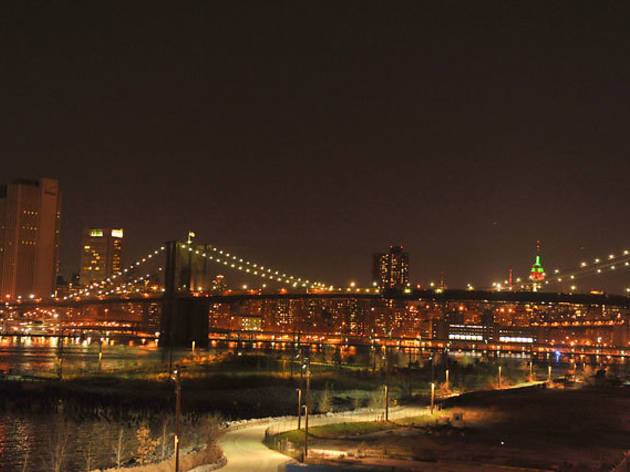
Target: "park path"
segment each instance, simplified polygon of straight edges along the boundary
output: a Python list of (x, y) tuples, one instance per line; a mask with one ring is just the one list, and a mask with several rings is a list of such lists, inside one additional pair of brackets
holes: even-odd
[[(263, 443), (267, 429), (271, 435), (297, 428), (297, 417), (286, 416), (237, 426), (230, 429), (220, 438), (219, 443), (227, 460), (227, 465), (220, 470), (227, 472), (275, 472), (282, 471), (284, 466), (292, 460), (285, 455), (266, 447)], [(309, 426), (317, 426), (347, 422), (372, 421), (381, 419), (383, 415), (383, 410), (367, 410), (352, 412), (342, 412), (323, 415), (312, 415), (309, 419)], [(425, 414), (429, 411), (427, 407), (401, 406), (403, 407), (391, 407), (389, 416), (390, 420)]]
[(224, 434), (218, 443), (222, 449), (227, 460), (227, 465), (220, 470), (227, 472), (244, 472), (253, 471), (276, 472), (285, 464), (290, 460), (287, 456), (266, 447), (263, 443), (265, 436), (265, 430), (269, 427), (269, 423), (262, 424), (254, 424), (231, 430)]
[[(263, 443), (267, 432), (271, 434), (276, 434), (297, 428), (297, 416), (285, 416), (262, 420), (258, 420), (233, 426), (220, 438), (219, 443), (227, 460), (227, 465), (220, 470), (227, 472), (278, 472), (284, 470), (284, 466), (292, 460), (285, 455), (266, 447)], [(375, 421), (383, 419), (383, 410), (362, 409), (356, 411), (317, 415), (312, 415), (309, 420), (309, 426), (319, 426), (329, 424), (365, 421)], [(429, 406), (398, 406), (390, 408), (389, 419), (393, 420), (429, 414)], [(545, 382), (525, 382), (505, 388), (516, 389), (531, 386)]]

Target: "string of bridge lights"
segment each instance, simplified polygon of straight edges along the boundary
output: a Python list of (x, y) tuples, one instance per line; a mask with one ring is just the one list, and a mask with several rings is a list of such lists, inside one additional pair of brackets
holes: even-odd
[[(193, 244), (189, 243), (178, 243), (180, 247), (201, 257), (232, 269), (270, 281), (275, 281), (295, 287), (301, 287), (314, 289), (343, 290), (319, 281), (313, 281), (285, 273), (239, 257), (212, 245), (205, 245), (205, 252), (195, 248)], [(551, 277), (545, 281), (546, 286), (551, 283), (567, 281), (591, 274), (602, 274), (617, 270), (630, 269), (630, 251), (624, 250), (622, 255), (609, 254), (607, 258), (595, 258), (590, 262), (585, 261), (581, 262), (577, 270), (563, 271), (555, 269)], [(65, 300), (84, 295), (88, 296), (96, 290), (96, 295), (111, 295), (128, 286), (148, 279), (150, 275), (143, 276), (108, 290), (101, 290), (108, 284), (113, 284), (118, 279), (148, 262), (156, 255), (165, 250), (165, 245), (152, 251), (117, 273), (98, 283), (94, 283), (62, 298)], [(362, 289), (351, 287), (346, 291), (362, 291)], [(473, 286), (469, 283), (465, 289), (474, 290)], [(630, 293), (630, 288), (626, 288), (626, 292)], [(364, 289), (367, 293), (370, 289)]]
[(562, 282), (567, 279), (572, 280), (577, 279), (575, 278), (592, 274), (602, 274), (621, 269), (630, 268), (630, 251), (624, 250), (621, 256), (617, 256), (614, 254), (609, 254), (607, 258), (595, 258), (591, 263), (584, 261), (580, 263), (579, 269), (571, 271), (564, 272), (559, 269), (554, 269), (552, 277), (553, 277), (552, 282)]
[(74, 298), (83, 295), (89, 295), (90, 292), (104, 287), (105, 285), (114, 283), (116, 279), (127, 274), (133, 270), (150, 261), (153, 257), (166, 249), (165, 245), (159, 248), (149, 252), (143, 257), (139, 259), (130, 265), (98, 283), (93, 283), (82, 289), (78, 290), (63, 298), (65, 300), (69, 298)]
[[(566, 270), (554, 269), (552, 274), (544, 281), (544, 285), (548, 285), (556, 283), (569, 282), (574, 281), (578, 278), (593, 275), (604, 275), (616, 271), (630, 270), (630, 250), (623, 250), (621, 255), (610, 254), (605, 258), (595, 258), (590, 262), (586, 261), (582, 261), (577, 269), (571, 270)], [(508, 282), (506, 279), (503, 284), (494, 282), (491, 288), (499, 290), (507, 286)], [(572, 291), (577, 289), (577, 285), (570, 285)], [(517, 278), (515, 283), (522, 283), (521, 278)], [(630, 294), (630, 288), (626, 288), (625, 292)], [(524, 288), (523, 284), (520, 288)]]
[[(126, 289), (127, 286), (132, 287), (136, 284), (140, 282), (146, 281), (150, 279), (151, 275), (147, 273), (146, 275), (140, 276), (130, 281), (121, 284), (106, 291), (100, 290), (92, 295), (99, 296), (105, 296), (122, 292), (123, 293), (129, 293), (129, 290)], [(136, 288), (135, 292), (140, 292), (140, 288)], [(64, 297), (64, 299), (71, 298), (75, 297), (70, 296), (68, 297)], [(88, 292), (84, 295), (89, 296), (91, 292)], [(162, 267), (159, 267), (158, 270), (163, 271)], [(164, 292), (164, 289), (160, 290)]]
[(208, 248), (209, 252), (204, 252), (194, 248), (192, 244), (182, 243), (181, 247), (199, 256), (230, 268), (236, 270), (268, 280), (280, 282), (295, 287), (305, 287), (313, 289), (323, 289), (328, 288), (332, 289), (333, 287), (322, 282), (312, 281), (284, 273), (244, 259), (224, 251), (212, 245), (204, 245)]
[[(132, 287), (139, 282), (148, 281), (152, 275), (147, 273), (148, 274), (138, 277), (133, 280), (119, 285), (107, 291), (101, 291), (97, 292), (97, 295), (102, 295), (104, 296), (119, 293), (120, 290), (124, 293), (129, 293), (129, 291), (125, 288), (129, 286)], [(135, 291), (140, 292), (140, 288), (136, 288)], [(162, 271), (163, 270), (161, 266), (157, 270)], [(162, 288), (161, 291), (165, 291)]]

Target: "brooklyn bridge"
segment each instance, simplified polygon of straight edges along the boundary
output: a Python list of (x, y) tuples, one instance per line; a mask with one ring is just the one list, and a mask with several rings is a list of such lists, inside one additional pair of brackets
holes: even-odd
[[(520, 351), (539, 350), (543, 352), (557, 350), (588, 354), (624, 356), (629, 343), (630, 297), (600, 293), (576, 293), (559, 290), (527, 291), (484, 289), (430, 289), (380, 290), (376, 288), (337, 287), (320, 281), (313, 281), (246, 260), (208, 244), (171, 240), (100, 283), (46, 299), (30, 298), (5, 301), (2, 310), (2, 334), (54, 336), (93, 332), (108, 334), (116, 332), (146, 338), (157, 338), (163, 346), (203, 346), (216, 339), (249, 340), (263, 343), (304, 341), (349, 344), (393, 345), (413, 347)], [(556, 273), (551, 284), (612, 270), (622, 270), (630, 264), (630, 256), (626, 253)], [(218, 290), (211, 283), (217, 265), (257, 277), (266, 282), (260, 289)]]

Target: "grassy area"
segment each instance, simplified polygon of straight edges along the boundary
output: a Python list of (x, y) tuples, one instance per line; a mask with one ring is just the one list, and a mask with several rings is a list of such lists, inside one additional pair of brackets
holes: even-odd
[[(304, 388), (305, 381), (297, 367), (287, 360), (294, 360), (295, 355), (284, 353), (270, 354), (246, 353), (239, 355), (223, 352), (200, 351), (177, 360), (182, 372), (182, 397), (184, 412), (220, 411), (227, 419), (248, 418), (294, 414), (297, 400), (295, 388)], [(117, 371), (96, 371), (79, 375), (70, 369), (64, 370), (64, 380), (50, 379), (28, 388), (0, 384), (0, 393), (7, 392), (0, 399), (0, 409), (10, 410), (14, 408), (32, 410), (35, 403), (42, 402), (47, 408), (60, 400), (69, 404), (77, 404), (82, 413), (88, 415), (90, 409), (100, 411), (113, 408), (118, 412), (139, 410), (160, 412), (173, 407), (174, 385), (168, 373), (168, 355), (162, 364), (119, 366)], [(381, 407), (383, 403), (384, 372), (378, 370), (360, 369), (358, 365), (349, 368), (313, 360), (311, 382), (313, 413), (351, 410), (363, 407)], [(428, 365), (406, 368), (392, 368), (388, 377), (392, 405), (405, 401), (427, 402), (432, 368)], [(496, 374), (496, 366), (491, 362), (460, 363), (452, 361), (450, 365), (451, 385), (455, 390), (468, 386), (477, 388), (491, 385)], [(518, 363), (503, 371), (506, 384), (510, 371), (517, 380), (526, 373)], [(15, 390), (29, 390), (21, 394), (13, 394)], [(441, 378), (440, 369), (436, 368), (436, 377)], [(441, 391), (438, 381), (438, 397)]]
[[(384, 431), (392, 428), (392, 424), (381, 422), (353, 422), (351, 423), (343, 423), (320, 426), (309, 428), (309, 438), (326, 439), (342, 439), (371, 433), (379, 431)], [(278, 440), (286, 439), (291, 442), (296, 443), (303, 443), (305, 434), (305, 430), (293, 430), (277, 435)]]

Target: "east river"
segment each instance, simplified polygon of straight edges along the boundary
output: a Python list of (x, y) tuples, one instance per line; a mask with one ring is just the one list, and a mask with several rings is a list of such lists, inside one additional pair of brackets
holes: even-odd
[[(34, 407), (34, 411), (15, 411), (7, 410), (0, 414), (0, 470), (8, 472), (43, 471), (55, 471), (54, 449), (65, 442), (66, 452), (62, 472), (86, 470), (88, 460), (94, 465), (111, 464), (115, 457), (114, 445), (122, 427), (125, 438), (133, 438), (137, 425), (120, 424), (90, 417), (67, 422), (62, 415), (48, 408)], [(154, 340), (130, 340), (66, 338), (61, 346), (59, 337), (18, 337), (4, 336), (0, 341), (0, 370), (8, 381), (21, 381), (24, 389), (28, 389), (44, 380), (51, 380), (59, 377), (72, 378), (109, 372), (124, 376), (126, 372), (157, 371), (168, 361)], [(185, 353), (175, 353), (175, 361)], [(72, 439), (81, 438), (80, 443)]]
[[(57, 378), (79, 383), (82, 377), (114, 377), (122, 379), (143, 376), (164, 375), (171, 365), (191, 356), (191, 349), (168, 352), (159, 348), (155, 339), (103, 338), (64, 338), (34, 336), (30, 337), (4, 336), (0, 338), (0, 370), (4, 379), (3, 384), (16, 386), (24, 392), (43, 384), (54, 386)], [(10, 408), (15, 398), (2, 398), (5, 406), (0, 416), (0, 470), (8, 472), (54, 471), (55, 447), (65, 440), (66, 454), (63, 472), (87, 470), (87, 461), (94, 465), (112, 465), (115, 458), (115, 445), (117, 436), (122, 434), (131, 441), (137, 436), (138, 423), (118, 423), (107, 418), (85, 416), (66, 421), (63, 410), (73, 409), (73, 405), (62, 405), (58, 407), (35, 405), (31, 408)], [(282, 360), (273, 365), (284, 365), (282, 373), (288, 375), (287, 360), (294, 365), (295, 351), (289, 342), (263, 348), (252, 342), (226, 343), (212, 344), (209, 350), (198, 349), (196, 355), (210, 359), (210, 354), (227, 354), (238, 360), (240, 355), (254, 354)], [(363, 369), (372, 369), (383, 362), (382, 352), (370, 350), (367, 346), (339, 348), (311, 345), (311, 358), (321, 364), (352, 364)], [(524, 353), (500, 355), (494, 352), (490, 358), (484, 357), (485, 372), (493, 371), (498, 364), (504, 365), (504, 376), (508, 370), (527, 369), (528, 355)], [(395, 348), (386, 355), (395, 359), (394, 366), (405, 367), (414, 363), (421, 365), (437, 353), (410, 351)], [(563, 362), (553, 356), (538, 360), (537, 372), (539, 380), (546, 375), (548, 367), (552, 366), (554, 377), (563, 376), (573, 368), (571, 360)], [(462, 365), (468, 363), (473, 370), (482, 353), (454, 353), (448, 356)], [(150, 425), (155, 438), (161, 430), (160, 417)], [(614, 367), (616, 375), (625, 375), (627, 365), (618, 362)], [(4, 395), (16, 395), (13, 390), (4, 390)], [(474, 383), (466, 388), (479, 388)]]

